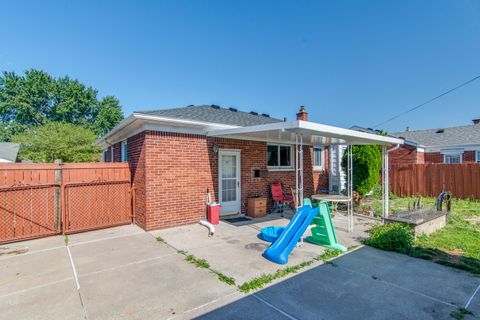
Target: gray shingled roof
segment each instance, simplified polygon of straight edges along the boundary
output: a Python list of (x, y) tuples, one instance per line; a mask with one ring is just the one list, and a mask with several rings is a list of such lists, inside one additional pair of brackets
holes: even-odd
[(0, 159), (6, 160), (8, 161), (15, 162), (17, 158), (18, 152), (21, 144), (15, 143), (0, 142)]
[(390, 134), (396, 137), (400, 137), (426, 147), (435, 146), (443, 146), (471, 144), (480, 144), (480, 125), (469, 125), (465, 126), (461, 126), (453, 127), (422, 130), (398, 132)]
[(280, 122), (283, 120), (281, 120), (260, 114), (254, 114), (237, 110), (232, 108), (222, 108), (212, 105), (201, 105), (197, 106), (192, 106), (177, 108), (135, 112), (139, 113), (152, 115), (170, 118), (188, 120), (214, 123), (238, 126), (242, 126), (242, 127)]

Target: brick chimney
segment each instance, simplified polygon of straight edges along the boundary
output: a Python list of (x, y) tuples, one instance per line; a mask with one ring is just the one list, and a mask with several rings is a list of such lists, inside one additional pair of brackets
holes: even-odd
[(480, 126), (480, 118), (476, 118), (478, 119), (473, 119), (472, 121), (474, 125), (479, 126)]
[(305, 107), (303, 106), (301, 106), (299, 112), (295, 115), (297, 116), (297, 120), (299, 120), (308, 121), (308, 114), (305, 110)]

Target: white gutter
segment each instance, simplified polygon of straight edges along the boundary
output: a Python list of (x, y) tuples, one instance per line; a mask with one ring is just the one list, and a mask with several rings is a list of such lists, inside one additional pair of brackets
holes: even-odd
[(149, 121), (154, 122), (165, 123), (171, 126), (184, 127), (198, 127), (206, 130), (215, 129), (224, 129), (239, 128), (239, 126), (227, 125), (218, 123), (206, 122), (165, 117), (151, 115), (140, 113), (133, 113), (128, 117), (123, 120), (106, 134), (94, 142), (94, 145), (97, 146), (110, 137), (128, 126), (137, 120)]
[(396, 146), (392, 148), (387, 150), (387, 153), (389, 153), (396, 150), (400, 148), (400, 144), (397, 144)]

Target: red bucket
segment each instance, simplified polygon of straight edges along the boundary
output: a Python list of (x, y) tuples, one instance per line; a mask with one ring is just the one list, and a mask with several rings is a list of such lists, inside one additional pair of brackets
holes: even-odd
[(217, 203), (212, 203), (207, 206), (207, 218), (209, 222), (213, 224), (217, 224), (219, 223), (220, 211), (221, 205)]

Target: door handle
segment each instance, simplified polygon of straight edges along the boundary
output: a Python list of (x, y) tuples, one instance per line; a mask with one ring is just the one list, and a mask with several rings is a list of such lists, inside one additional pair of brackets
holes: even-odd
[(240, 187), (240, 182), (241, 181), (237, 180), (237, 187)]

